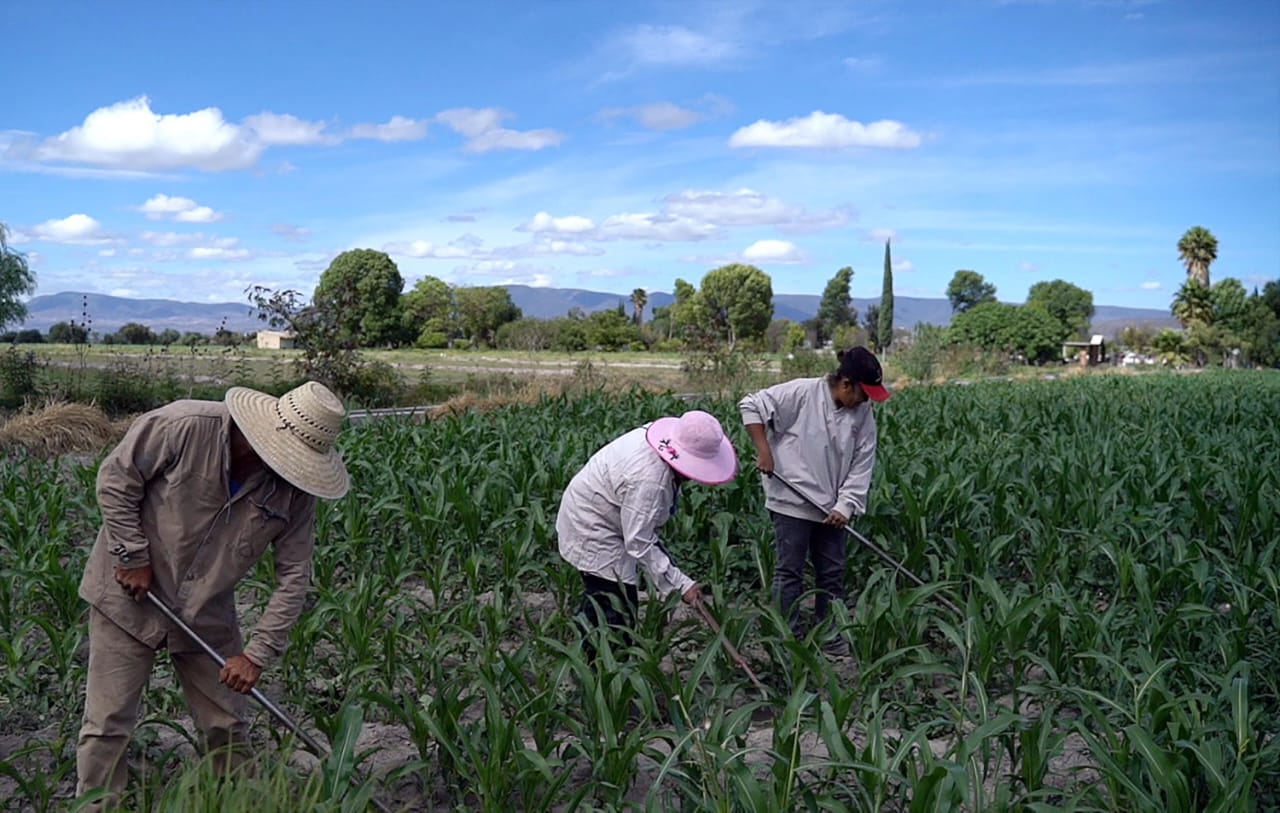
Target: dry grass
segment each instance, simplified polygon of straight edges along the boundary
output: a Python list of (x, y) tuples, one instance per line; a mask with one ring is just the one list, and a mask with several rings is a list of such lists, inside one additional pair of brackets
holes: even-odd
[(112, 422), (97, 406), (75, 403), (52, 402), (18, 413), (0, 425), (0, 451), (21, 450), (43, 456), (55, 456), (60, 454), (97, 452), (122, 437), (129, 424), (128, 420)]

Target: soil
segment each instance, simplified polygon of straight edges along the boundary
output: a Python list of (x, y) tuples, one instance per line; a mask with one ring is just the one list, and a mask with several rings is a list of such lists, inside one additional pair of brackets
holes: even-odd
[[(444, 787), (425, 787), (420, 772), (405, 771), (406, 776), (391, 776), (422, 758), (403, 725), (370, 721), (363, 725), (356, 752), (371, 752), (361, 767), (381, 784), (379, 799), (395, 810), (448, 811), (455, 809)], [(55, 746), (58, 736), (58, 725), (33, 726), (37, 721), (24, 721), (10, 709), (3, 719), (12, 730), (0, 732), (0, 761), (10, 761), (22, 775), (50, 775), (60, 763), (70, 773), (56, 780), (58, 804), (74, 796), (74, 743), (77, 725), (65, 726), (62, 760), (55, 760), (47, 748), (15, 757), (26, 747), (37, 744)], [(194, 761), (196, 753), (185, 735), (167, 726), (149, 725), (136, 732), (130, 758), (135, 768), (146, 766), (171, 773), (175, 766)], [(1083, 739), (1072, 733), (1049, 769), (1064, 790), (1077, 789), (1096, 780)], [(772, 747), (774, 734), (773, 714), (763, 713), (753, 720), (746, 737), (744, 760), (763, 776), (769, 769), (767, 750)], [(642, 804), (661, 771), (661, 764), (642, 756), (627, 800)], [(530, 593), (523, 595), (525, 609), (532, 620), (542, 621), (559, 611), (553, 593)], [(815, 733), (805, 733), (799, 742), (806, 763), (820, 762), (828, 757), (827, 747)], [(435, 607), (435, 597), (426, 586), (409, 584), (404, 588), (425, 610)], [(858, 666), (852, 658), (834, 664), (845, 686), (857, 684)], [(983, 777), (988, 798), (1009, 774), (1016, 775), (1019, 766), (1004, 764), (999, 775)], [(291, 764), (306, 771), (317, 768), (319, 759), (299, 749), (290, 756)], [(0, 809), (10, 809), (2, 801), (14, 797), (18, 786), (13, 779), (0, 772)], [(758, 672), (768, 667), (764, 649), (748, 647), (742, 653)], [(952, 747), (953, 739), (929, 740), (929, 747), (936, 757), (945, 757)], [(692, 609), (681, 606), (673, 612), (671, 623), (682, 623), (697, 618)], [(166, 672), (158, 671), (151, 681), (152, 691), (172, 683)], [(180, 731), (195, 732), (191, 718), (181, 715), (172, 721)], [(685, 662), (692, 653), (676, 653), (664, 662), (664, 669), (676, 669), (676, 661)], [(1024, 696), (1021, 711), (1032, 717), (1040, 711)], [(866, 744), (865, 733), (855, 730), (849, 736), (860, 749)], [(889, 742), (902, 737), (901, 732), (887, 727), (883, 733)], [(241, 609), (242, 622), (249, 624), (255, 614), (249, 606)], [(307, 724), (307, 730), (318, 742), (325, 742), (322, 734)], [(492, 592), (476, 597), (482, 605), (493, 602)], [(587, 769), (579, 769), (578, 783), (591, 780)], [(995, 702), (1008, 708), (1013, 699), (1006, 696)], [(483, 711), (474, 706), (467, 715), (473, 719)], [(664, 743), (654, 743), (658, 753), (668, 753)], [(258, 743), (264, 751), (274, 747), (269, 740)], [(526, 747), (537, 748), (532, 739), (526, 738)], [(254, 728), (259, 737), (265, 729), (260, 724)], [(263, 711), (259, 722), (271, 723)]]

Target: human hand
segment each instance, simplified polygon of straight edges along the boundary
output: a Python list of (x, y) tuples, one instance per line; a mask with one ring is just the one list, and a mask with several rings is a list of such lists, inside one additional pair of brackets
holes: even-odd
[(263, 668), (255, 664), (241, 653), (228, 659), (219, 676), (220, 682), (237, 692), (243, 694), (247, 694), (254, 688), (260, 677)]
[(685, 603), (691, 606), (697, 606), (702, 604), (703, 600), (702, 596), (704, 587), (696, 582), (684, 592), (682, 599)]
[(774, 470), (774, 462), (771, 450), (767, 446), (758, 451), (756, 466), (760, 472), (767, 475), (771, 475)]
[(149, 564), (141, 567), (128, 569), (117, 566), (114, 571), (115, 581), (133, 598), (138, 601), (145, 599), (153, 580), (153, 569)]
[(824, 524), (842, 528), (846, 526), (848, 522), (848, 518), (840, 512), (833, 510), (829, 514), (824, 521)]

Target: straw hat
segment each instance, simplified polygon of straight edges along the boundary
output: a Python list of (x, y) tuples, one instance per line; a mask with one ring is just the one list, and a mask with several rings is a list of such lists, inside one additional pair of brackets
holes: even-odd
[(732, 480), (737, 474), (738, 462), (735, 450), (726, 436), (720, 423), (715, 417), (704, 411), (692, 410), (679, 417), (665, 417), (653, 422), (646, 432), (646, 441), (677, 472), (698, 482), (711, 485), (718, 485)]
[(343, 404), (329, 389), (316, 382), (307, 382), (279, 398), (244, 387), (233, 387), (225, 394), (225, 402), (234, 421), (263, 462), (289, 483), (306, 492), (324, 499), (338, 499), (348, 493), (350, 482), (343, 460), (334, 445), (345, 415)]

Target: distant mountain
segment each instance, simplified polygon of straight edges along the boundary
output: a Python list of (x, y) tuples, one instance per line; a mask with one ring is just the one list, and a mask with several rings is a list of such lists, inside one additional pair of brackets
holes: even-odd
[(225, 317), (227, 330), (246, 332), (259, 329), (264, 325), (251, 313), (247, 303), (192, 303), (161, 299), (134, 299), (97, 294), (83, 294), (76, 291), (34, 297), (27, 303), (28, 315), (23, 326), (46, 331), (55, 323), (71, 320), (79, 322), (86, 311), (91, 319), (93, 331), (111, 333), (130, 322), (142, 323), (158, 332), (170, 328), (183, 332), (192, 331), (209, 334), (215, 333)]
[[(181, 331), (215, 332), (225, 317), (228, 330), (253, 331), (263, 327), (245, 303), (192, 303), (161, 299), (132, 299), (88, 293), (88, 309), (95, 331), (112, 332), (129, 322), (142, 323), (157, 331), (171, 328)], [(629, 295), (576, 289), (540, 288), (509, 284), (512, 299), (527, 317), (548, 318), (563, 316), (576, 307), (587, 313), (616, 307), (621, 301), (628, 313), (632, 310)], [(54, 323), (81, 318), (83, 293), (70, 292), (34, 297), (28, 304), (29, 315), (23, 327), (47, 330)], [(1167, 311), (1097, 305), (1092, 331), (1111, 336), (1127, 325), (1143, 325), (1156, 328), (1178, 326)], [(949, 325), (951, 310), (948, 300), (896, 296), (894, 326), (911, 328), (920, 323)], [(821, 299), (818, 295), (778, 294), (774, 298), (775, 318), (802, 322), (815, 316)], [(656, 308), (670, 305), (674, 299), (670, 293), (654, 291), (648, 294), (646, 317)], [(860, 319), (869, 305), (878, 304), (879, 299), (854, 298)]]

